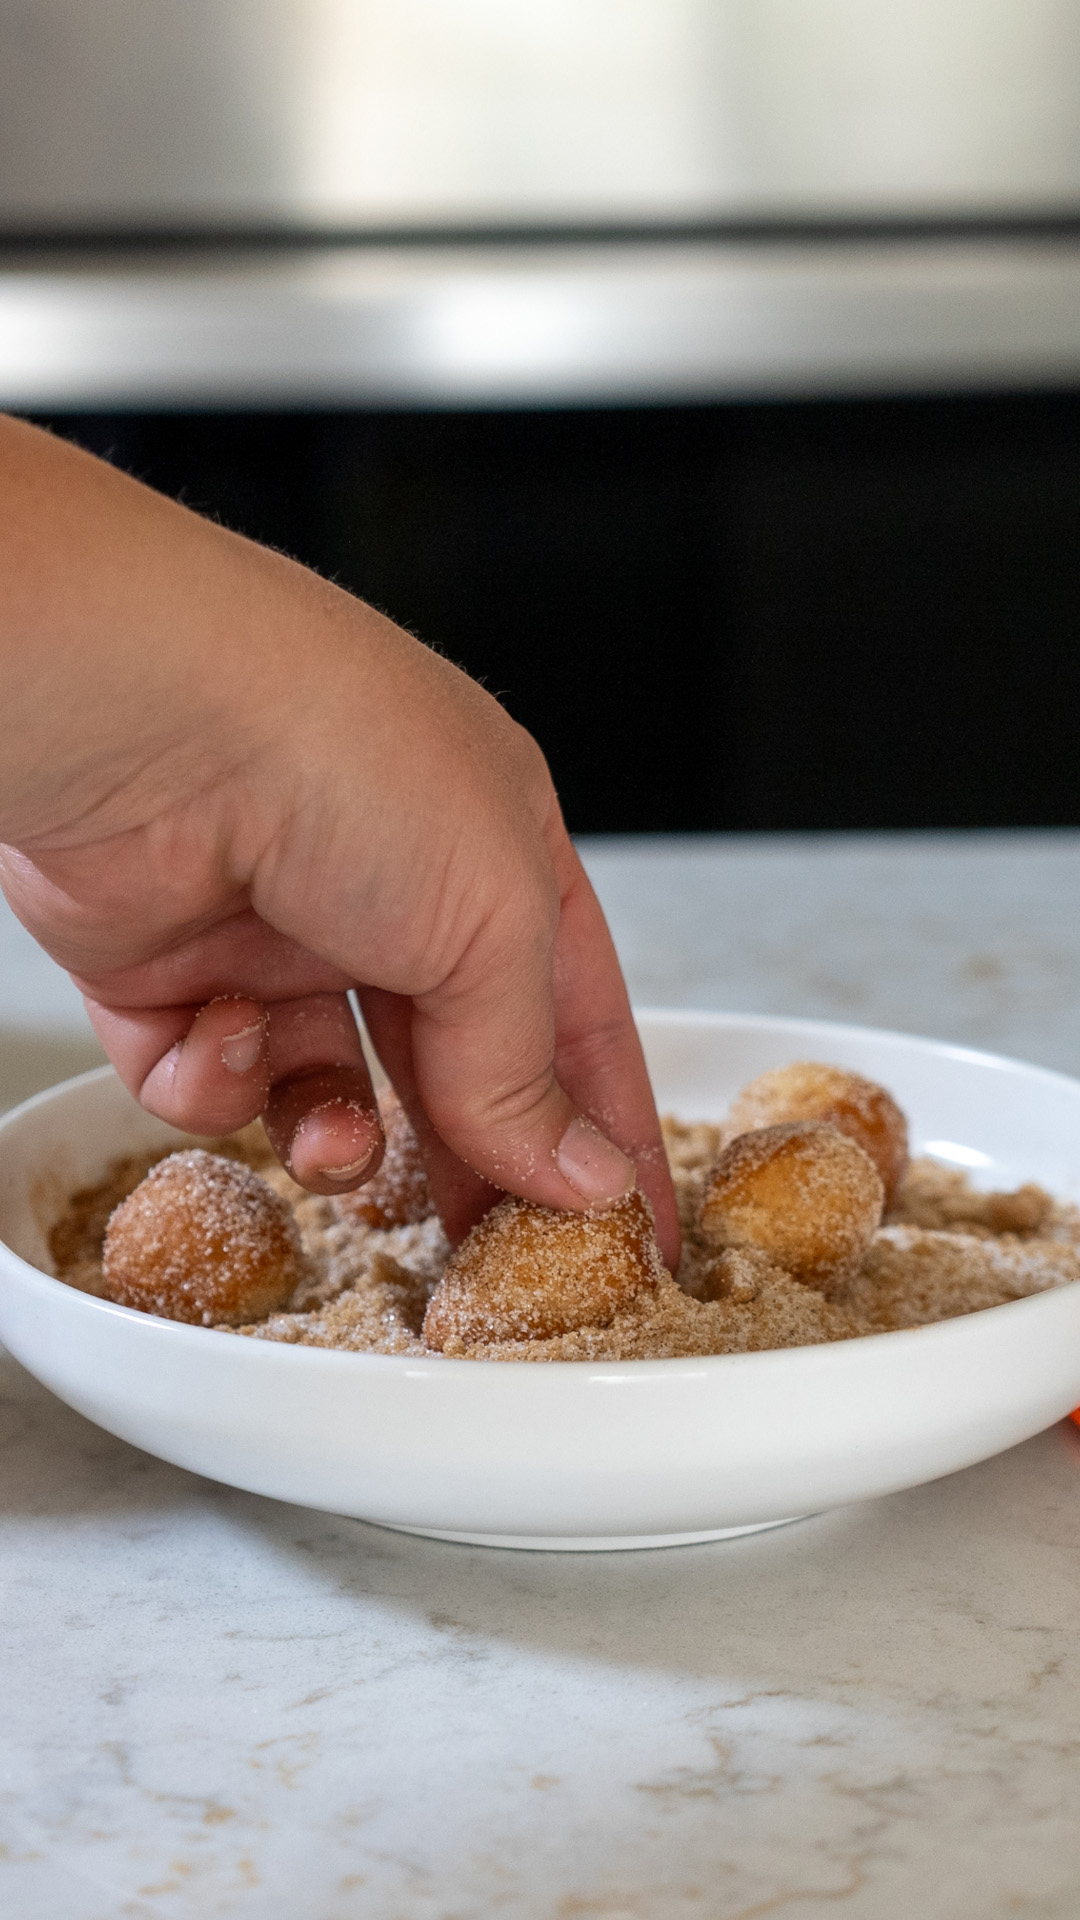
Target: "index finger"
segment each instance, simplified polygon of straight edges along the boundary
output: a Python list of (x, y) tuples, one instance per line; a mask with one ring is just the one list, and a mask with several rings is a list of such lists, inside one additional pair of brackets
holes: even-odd
[(555, 1047), (554, 1067), (557, 1080), (572, 1100), (635, 1163), (640, 1187), (652, 1204), (659, 1245), (672, 1272), (679, 1262), (680, 1232), (675, 1195), (649, 1075), (611, 934), (598, 899), (569, 839), (556, 853), (564, 889), (554, 960)]
[[(549, 1207), (576, 1210), (611, 1205), (638, 1180), (654, 1207), (662, 1252), (671, 1265), (678, 1264), (679, 1238), (674, 1198), (649, 1080), (617, 959), (603, 913), (555, 810), (548, 834), (549, 863), (542, 886), (517, 869), (444, 981), (412, 1002), (408, 1050), (418, 1103), (450, 1152), (496, 1187)], [(401, 1033), (391, 1033), (399, 1055), (405, 1052)]]

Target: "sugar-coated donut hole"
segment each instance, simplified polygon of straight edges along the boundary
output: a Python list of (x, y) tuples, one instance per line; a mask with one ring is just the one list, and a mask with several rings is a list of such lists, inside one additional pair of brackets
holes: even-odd
[(386, 1140), (385, 1150), (379, 1169), (372, 1179), (354, 1192), (335, 1196), (332, 1204), (339, 1218), (346, 1222), (362, 1222), (372, 1227), (385, 1229), (417, 1223), (430, 1215), (433, 1210), (426, 1173), (417, 1137), (401, 1103), (392, 1089), (385, 1087), (378, 1096), (378, 1105)]
[(108, 1222), (103, 1249), (103, 1273), (107, 1296), (118, 1304), (187, 1323), (240, 1325), (260, 1318), (286, 1304), (307, 1269), (291, 1207), (248, 1165), (198, 1149), (174, 1153), (156, 1164), (138, 1187), (115, 1209)]
[(754, 1248), (795, 1277), (813, 1286), (839, 1279), (856, 1269), (883, 1215), (884, 1186), (876, 1167), (860, 1146), (832, 1125), (820, 1122), (794, 1122), (743, 1133), (722, 1150), (704, 1189), (699, 1219), (701, 1237), (717, 1248)]
[(510, 1196), (498, 1203), (457, 1248), (428, 1307), (422, 1334), (428, 1346), (441, 1351), (452, 1341), (466, 1346), (499, 1341), (543, 1340), (587, 1326), (605, 1326), (641, 1291), (655, 1288), (664, 1272), (647, 1200), (636, 1189), (603, 1212), (578, 1213), (547, 1209)]
[(885, 1088), (849, 1070), (818, 1062), (797, 1062), (760, 1076), (742, 1089), (731, 1108), (726, 1129), (728, 1136), (793, 1121), (826, 1121), (855, 1141), (874, 1162), (885, 1186), (886, 1205), (891, 1205), (908, 1163), (907, 1123), (903, 1112)]

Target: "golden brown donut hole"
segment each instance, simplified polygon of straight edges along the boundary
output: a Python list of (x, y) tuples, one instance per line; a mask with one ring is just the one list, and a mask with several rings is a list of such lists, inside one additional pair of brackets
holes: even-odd
[(701, 1236), (714, 1247), (756, 1249), (799, 1280), (815, 1285), (847, 1275), (857, 1266), (881, 1220), (885, 1190), (878, 1171), (864, 1150), (835, 1127), (819, 1122), (794, 1122), (743, 1133), (721, 1152), (704, 1190), (699, 1219)]
[(106, 1296), (116, 1303), (176, 1320), (205, 1325), (216, 1322), (237, 1325), (256, 1320), (286, 1304), (305, 1271), (305, 1261), (292, 1209), (252, 1169), (239, 1162), (196, 1149), (177, 1152), (158, 1162), (137, 1188), (112, 1212), (102, 1249)]
[(884, 1183), (887, 1207), (892, 1203), (908, 1161), (907, 1123), (904, 1114), (885, 1088), (849, 1070), (817, 1062), (798, 1062), (764, 1074), (741, 1089), (728, 1116), (727, 1133), (740, 1133), (787, 1122), (816, 1120), (829, 1123), (855, 1141), (873, 1161)]
[(453, 1255), (427, 1309), (422, 1335), (429, 1347), (442, 1351), (451, 1340), (467, 1346), (502, 1341), (547, 1339), (582, 1327), (607, 1325), (638, 1293), (655, 1287), (664, 1270), (656, 1242), (649, 1203), (635, 1190), (603, 1212), (580, 1213), (547, 1209), (508, 1195), (472, 1230)]
[(378, 1095), (378, 1105), (386, 1140), (384, 1156), (375, 1176), (354, 1192), (335, 1196), (332, 1204), (339, 1218), (346, 1222), (361, 1222), (371, 1227), (383, 1229), (417, 1223), (433, 1212), (425, 1169), (416, 1135), (401, 1103), (392, 1089), (386, 1088)]

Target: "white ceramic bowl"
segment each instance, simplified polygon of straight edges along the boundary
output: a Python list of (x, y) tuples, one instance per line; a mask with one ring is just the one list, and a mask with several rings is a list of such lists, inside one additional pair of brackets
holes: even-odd
[[(140, 1110), (107, 1068), (38, 1096), (0, 1121), (0, 1338), (24, 1365), (61, 1398), (106, 1429), (167, 1460), (246, 1490), (440, 1537), (533, 1548), (619, 1548), (711, 1539), (915, 1485), (979, 1461), (1044, 1429), (1080, 1402), (1080, 1284), (923, 1329), (795, 1350), (651, 1362), (520, 1365), (351, 1354), (250, 1340), (160, 1320), (86, 1296), (49, 1277), (44, 1233), (66, 1190), (99, 1177), (116, 1154), (181, 1138)], [(916, 1151), (930, 1149), (996, 1186), (1033, 1178), (1066, 1197), (1080, 1197), (1080, 1082), (1025, 1064), (899, 1035), (819, 1022), (655, 1011), (638, 1016), (660, 1105), (689, 1117), (721, 1117), (735, 1089), (760, 1072), (801, 1057), (840, 1062), (886, 1083), (909, 1113)]]

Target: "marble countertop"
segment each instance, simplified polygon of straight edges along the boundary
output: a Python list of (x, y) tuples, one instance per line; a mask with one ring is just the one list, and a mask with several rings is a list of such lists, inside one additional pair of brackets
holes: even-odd
[[(0, 1559), (5, 1660), (0, 1725), (0, 1900), (4, 1912), (53, 1920), (209, 1920), (487, 1920), (808, 1920), (834, 1911), (849, 1920), (1073, 1920), (1080, 1907), (1080, 1433), (1066, 1425), (979, 1467), (924, 1488), (735, 1542), (632, 1555), (545, 1556), (440, 1545), (237, 1493), (159, 1463), (90, 1426), (7, 1360), (0, 1363)], [(1080, 833), (593, 843), (585, 848), (638, 1001), (818, 1014), (935, 1033), (1080, 1071)], [(93, 1047), (73, 993), (9, 920), (0, 919), (0, 1103), (92, 1060)]]

